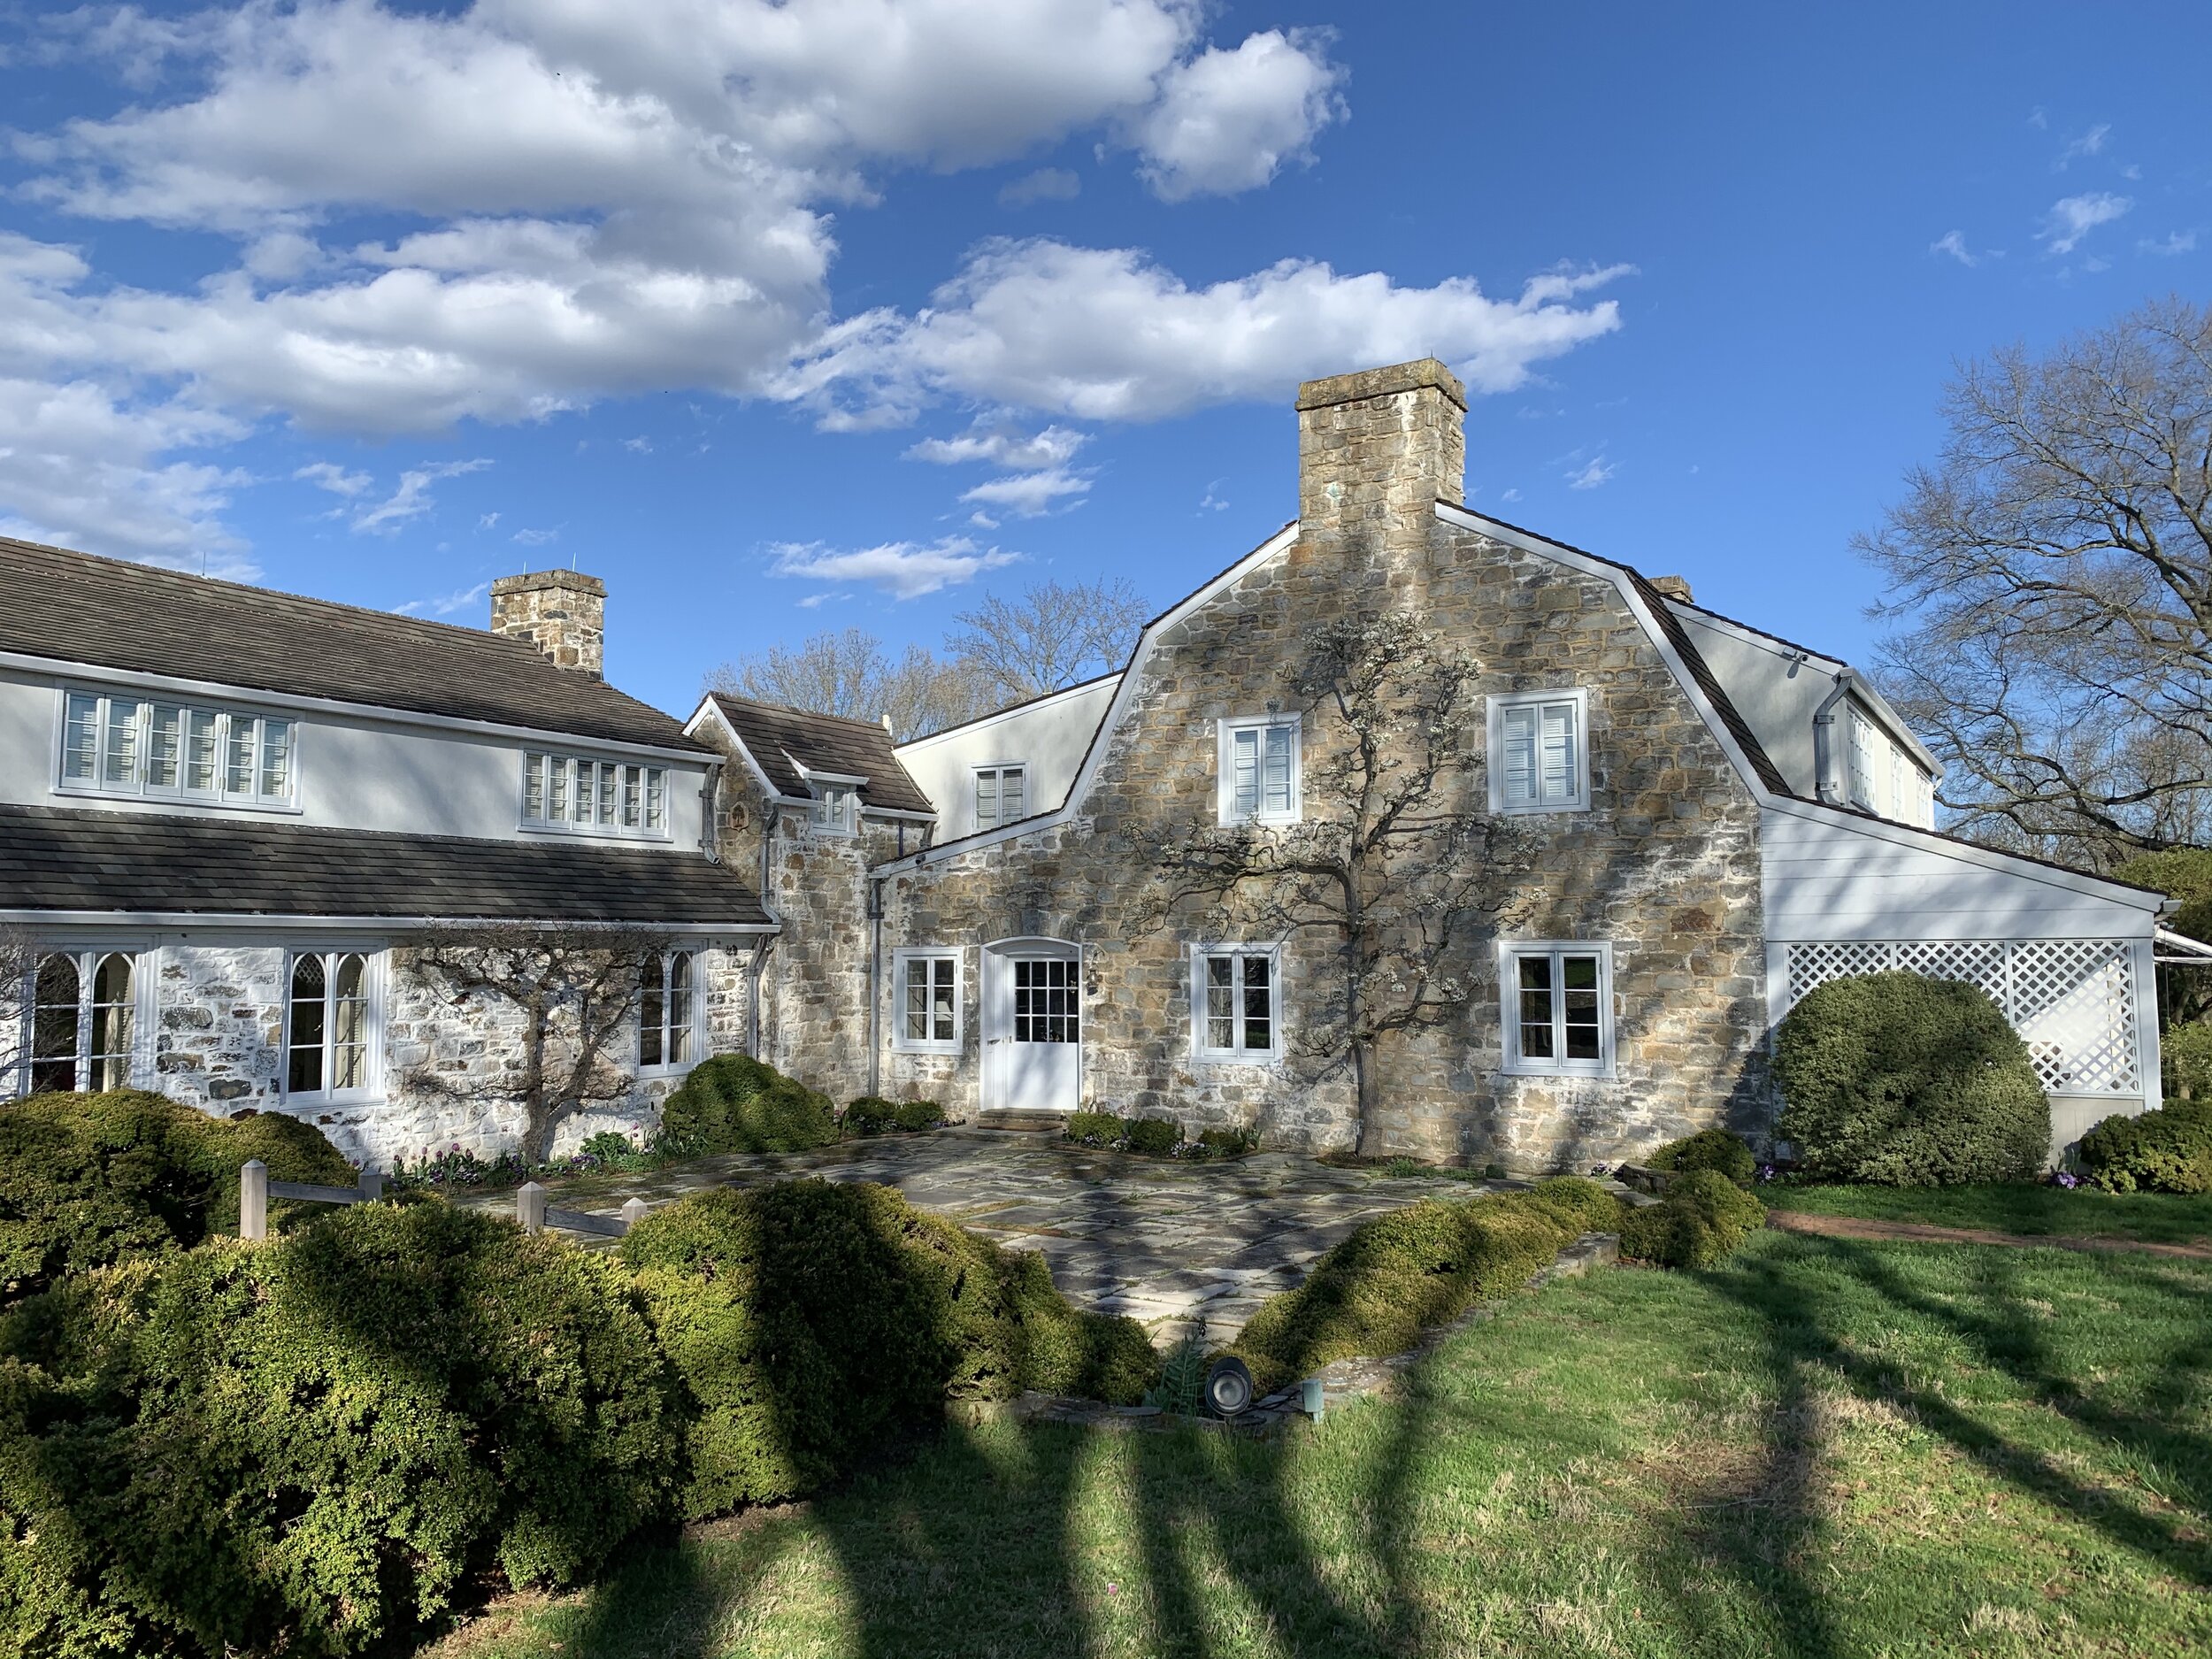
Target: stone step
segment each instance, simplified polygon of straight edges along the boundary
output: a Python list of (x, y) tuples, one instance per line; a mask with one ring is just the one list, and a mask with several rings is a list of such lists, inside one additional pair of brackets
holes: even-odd
[(979, 1110), (968, 1120), (972, 1127), (1028, 1133), (1063, 1131), (1065, 1124), (1065, 1114), (1048, 1111)]

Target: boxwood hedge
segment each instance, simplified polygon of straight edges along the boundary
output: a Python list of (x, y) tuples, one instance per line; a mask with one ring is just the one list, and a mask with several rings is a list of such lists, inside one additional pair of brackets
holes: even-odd
[(750, 1056), (717, 1055), (697, 1064), (664, 1104), (657, 1148), (683, 1157), (732, 1153), (778, 1153), (804, 1150), (831, 1144), (839, 1137), (829, 1099)]
[(1742, 1139), (1724, 1130), (1709, 1129), (1666, 1144), (1644, 1161), (1649, 1169), (1685, 1173), (1702, 1170), (1715, 1171), (1739, 1187), (1749, 1187), (1757, 1167), (1752, 1150)]
[(2139, 1191), (2193, 1194), (2212, 1191), (2212, 1101), (2173, 1101), (2163, 1107), (2132, 1117), (2116, 1116), (2107, 1118), (2082, 1136), (2078, 1147), (2078, 1160), (2092, 1184), (2108, 1191), (2122, 1193)]
[(1754, 1230), (1764, 1225), (1764, 1207), (1718, 1169), (1694, 1169), (1671, 1181), (1658, 1203), (1641, 1206), (1623, 1205), (1619, 1244), (1623, 1256), (1663, 1266), (1688, 1269), (1709, 1268), (1736, 1251)]

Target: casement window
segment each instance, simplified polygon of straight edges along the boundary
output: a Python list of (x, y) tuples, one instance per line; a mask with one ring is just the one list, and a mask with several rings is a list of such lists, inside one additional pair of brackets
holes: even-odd
[(894, 1048), (902, 1051), (956, 1053), (962, 1048), (961, 958), (958, 952), (917, 949), (895, 952), (895, 985), (896, 1002)]
[(1867, 718), (1854, 710), (1850, 716), (1847, 743), (1847, 789), (1851, 803), (1870, 812), (1878, 810), (1875, 792), (1877, 733)]
[(1222, 825), (1293, 823), (1301, 817), (1302, 763), (1301, 718), (1294, 715), (1222, 719), (1218, 730), (1218, 820)]
[(980, 831), (1018, 820), (1026, 815), (1025, 767), (1018, 764), (978, 767), (975, 772), (975, 828)]
[(71, 690), (65, 693), (58, 786), (63, 790), (183, 800), (283, 810), (296, 808), (296, 722), (285, 718), (122, 694)]
[(691, 1066), (699, 1057), (699, 987), (696, 979), (695, 952), (679, 950), (649, 955), (641, 965), (639, 1065), (641, 1069), (666, 1071)]
[(375, 1071), (378, 966), (371, 954), (356, 950), (297, 952), (290, 960), (287, 980), (284, 1092), (287, 1097), (321, 1100), (362, 1099), (370, 1096)]
[(856, 833), (856, 791), (853, 786), (842, 784), (816, 783), (812, 787), (816, 792), (809, 808), (809, 825), (818, 835), (849, 836)]
[(1506, 941), (1500, 948), (1505, 1070), (1510, 1073), (1610, 1077), (1613, 1071), (1614, 1050), (1610, 945), (1557, 941)]
[(525, 751), (522, 820), (528, 826), (599, 834), (664, 836), (668, 833), (667, 774), (664, 767), (593, 759), (541, 751)]
[(46, 954), (39, 958), (32, 978), (28, 1086), (30, 1092), (103, 1090), (129, 1087), (134, 1079), (140, 973), (138, 957), (123, 951)]
[(1281, 1058), (1281, 995), (1279, 951), (1270, 947), (1201, 946), (1193, 948), (1192, 1004), (1194, 1012), (1195, 1058), (1203, 1063), (1267, 1063)]
[(1586, 810), (1590, 805), (1586, 690), (1574, 689), (1493, 695), (1488, 701), (1489, 791), (1492, 811), (1522, 813)]

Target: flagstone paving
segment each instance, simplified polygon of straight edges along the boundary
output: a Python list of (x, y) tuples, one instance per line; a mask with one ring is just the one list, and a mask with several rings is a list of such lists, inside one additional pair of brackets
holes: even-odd
[[(594, 1179), (589, 1201), (570, 1199), (572, 1206), (611, 1216), (633, 1196), (656, 1205), (717, 1185), (742, 1187), (802, 1176), (895, 1186), (911, 1202), (1009, 1247), (1041, 1251), (1060, 1290), (1079, 1305), (1135, 1317), (1164, 1346), (1202, 1323), (1204, 1340), (1231, 1341), (1264, 1300), (1301, 1282), (1314, 1260), (1367, 1219), (1426, 1196), (1463, 1198), (1514, 1186), (1432, 1177), (1385, 1179), (1373, 1169), (1337, 1168), (1290, 1152), (1263, 1152), (1238, 1161), (1198, 1164), (1152, 1160), (1074, 1145), (1055, 1133), (956, 1128), (848, 1142), (803, 1154), (721, 1156), (649, 1174)], [(511, 1193), (460, 1195), (459, 1202), (486, 1208), (512, 1208)]]

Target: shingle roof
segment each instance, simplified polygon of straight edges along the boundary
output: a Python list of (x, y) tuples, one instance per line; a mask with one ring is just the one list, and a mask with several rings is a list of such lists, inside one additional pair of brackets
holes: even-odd
[(802, 797), (810, 792), (798, 767), (868, 779), (858, 793), (864, 806), (897, 811), (934, 812), (934, 806), (898, 760), (890, 734), (879, 723), (800, 710), (716, 692), (708, 695), (773, 787), (781, 794)]
[(682, 734), (681, 722), (615, 689), (595, 675), (559, 668), (526, 641), (484, 632), (0, 537), (0, 650), (271, 692), (499, 723), (588, 738), (681, 749), (703, 747)]
[(757, 925), (770, 922), (755, 891), (729, 870), (695, 853), (553, 839), (503, 841), (315, 827), (290, 823), (10, 805), (0, 806), (0, 909), (234, 916), (313, 916), (662, 925)]

